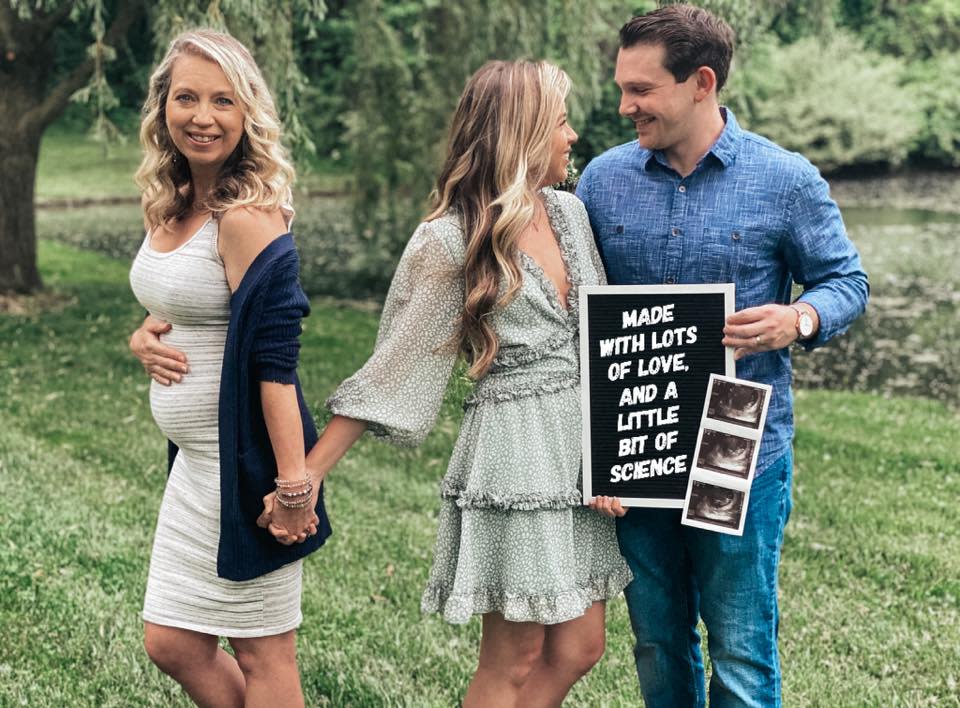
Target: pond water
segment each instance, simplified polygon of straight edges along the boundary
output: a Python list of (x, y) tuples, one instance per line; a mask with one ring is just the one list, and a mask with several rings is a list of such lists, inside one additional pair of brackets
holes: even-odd
[(795, 352), (795, 385), (927, 396), (942, 400), (955, 407), (960, 405), (960, 234), (960, 215), (920, 210), (884, 208), (849, 208), (842, 210), (850, 236), (857, 246), (870, 280), (871, 294), (867, 311), (848, 332), (812, 353)]
[[(933, 397), (960, 408), (960, 215), (912, 209), (876, 208), (849, 208), (842, 210), (851, 237), (857, 245), (870, 280), (871, 296), (867, 311), (845, 334), (811, 354), (794, 349), (795, 379), (798, 387), (820, 387)], [(388, 282), (394, 265), (388, 253), (378, 253), (364, 236), (353, 235), (343, 200), (311, 199), (298, 206), (298, 237), (305, 288), (312, 294), (375, 299)], [(133, 205), (62, 210), (38, 210), (39, 235), (68, 242), (128, 260), (132, 258), (143, 236), (138, 206)]]

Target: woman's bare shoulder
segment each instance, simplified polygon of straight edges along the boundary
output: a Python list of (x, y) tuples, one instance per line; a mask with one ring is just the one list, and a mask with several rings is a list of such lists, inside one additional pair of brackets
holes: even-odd
[(283, 212), (279, 209), (268, 209), (250, 206), (230, 208), (219, 217), (219, 225), (221, 233), (229, 238), (235, 236), (250, 236), (255, 237), (264, 233), (273, 233), (274, 237), (286, 232), (286, 222)]

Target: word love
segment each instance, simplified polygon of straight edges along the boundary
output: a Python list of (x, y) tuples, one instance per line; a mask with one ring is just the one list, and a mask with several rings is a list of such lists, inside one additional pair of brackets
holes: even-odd
[[(654, 356), (647, 359), (637, 359), (636, 378), (674, 372), (684, 372), (689, 371), (689, 367), (684, 363), (685, 355), (684, 351), (671, 354)], [(632, 361), (614, 362), (608, 368), (607, 376), (610, 381), (622, 380), (632, 373)]]

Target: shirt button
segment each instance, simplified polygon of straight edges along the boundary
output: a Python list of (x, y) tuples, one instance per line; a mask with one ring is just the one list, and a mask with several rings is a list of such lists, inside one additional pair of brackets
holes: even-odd
[(732, 233), (732, 239), (737, 241), (741, 239), (741, 233), (737, 231), (736, 231)]
[(671, 276), (668, 276), (665, 280), (666, 285), (667, 284), (673, 284), (676, 282), (675, 277)]
[(671, 229), (671, 235), (676, 237), (680, 235), (682, 231), (678, 228), (675, 227)]
[(682, 193), (685, 193), (686, 191), (686, 186), (681, 184), (678, 188), (678, 191)]

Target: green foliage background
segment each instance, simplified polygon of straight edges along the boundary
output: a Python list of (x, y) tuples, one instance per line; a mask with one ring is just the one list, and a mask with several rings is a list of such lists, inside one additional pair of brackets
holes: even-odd
[[(404, 243), (424, 213), (444, 145), (447, 123), (466, 77), (490, 58), (547, 58), (564, 67), (575, 81), (568, 109), (581, 137), (573, 155), (580, 168), (608, 147), (633, 139), (632, 126), (618, 115), (619, 91), (612, 81), (619, 27), (632, 16), (656, 7), (656, 0), (544, 0), (535, 4), (521, 0), (305, 0), (267, 5), (247, 0), (215, 0), (204, 3), (163, 0), (116, 51), (116, 60), (104, 67), (113, 100), (106, 113), (112, 122), (93, 122), (101, 134), (117, 124), (121, 133), (133, 134), (150, 65), (173, 32), (198, 23), (228, 28), (252, 47), (278, 96), (290, 143), (309, 185), (318, 185), (308, 172), (337, 176), (335, 188), (348, 197), (337, 216), (358, 254), (342, 266), (361, 292), (383, 293)], [(730, 83), (720, 98), (734, 110), (743, 125), (811, 158), (824, 172), (875, 172), (904, 167), (951, 168), (960, 165), (960, 0), (699, 0), (699, 4), (727, 19), (737, 32), (738, 48)], [(76, 33), (77, 19), (60, 31), (62, 71), (67, 71), (87, 47)], [(76, 126), (93, 121), (96, 104), (74, 106), (66, 121)]]
[[(582, 137), (577, 153), (583, 162), (612, 145), (632, 138), (628, 125), (616, 116), (617, 91), (611, 80), (619, 27), (630, 17), (656, 7), (656, 0), (545, 0), (536, 4), (518, 0), (327, 0), (263, 5), (239, 0), (199, 3), (163, 0), (117, 50), (117, 60), (106, 65), (107, 80), (118, 103), (107, 112), (127, 133), (135, 127), (150, 65), (173, 32), (196, 23), (226, 27), (253, 47), (280, 98), (288, 123), (297, 121), (312, 141), (321, 165), (342, 162), (354, 166), (357, 189), (370, 198), (397, 181), (413, 193), (429, 185), (439, 151), (447, 120), (466, 77), (488, 58), (543, 57), (560, 63), (576, 80), (570, 111)], [(700, 0), (696, 3), (726, 18), (737, 31), (738, 53), (728, 98), (752, 129), (769, 130), (776, 115), (803, 116), (808, 126), (824, 123), (828, 131), (844, 124), (855, 134), (848, 141), (828, 139), (808, 128), (793, 136), (791, 146), (810, 154), (825, 170), (920, 163), (950, 167), (960, 163), (960, 113), (956, 110), (960, 40), (960, 0)], [(58, 32), (59, 64), (65, 73), (88, 46), (75, 24), (65, 24)], [(90, 121), (90, 106), (73, 108), (69, 119), (77, 125)], [(303, 159), (310, 152), (308, 141), (294, 145)], [(859, 120), (842, 115), (858, 110)], [(292, 34), (274, 30), (293, 26)]]

